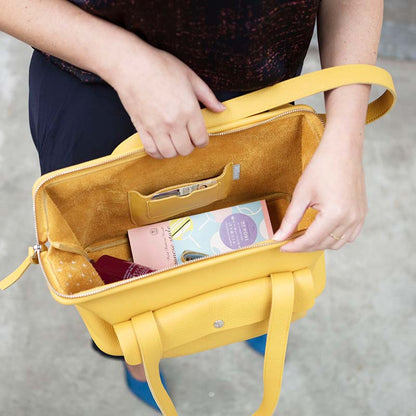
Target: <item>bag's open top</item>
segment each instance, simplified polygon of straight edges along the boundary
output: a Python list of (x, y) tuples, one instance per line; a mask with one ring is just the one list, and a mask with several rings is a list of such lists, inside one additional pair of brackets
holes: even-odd
[[(160, 160), (148, 156), (142, 148), (118, 155), (113, 155), (65, 169), (44, 176), (34, 186), (37, 232), (40, 243), (52, 245), (42, 258), (52, 273), (48, 274), (50, 283), (56, 292), (69, 295), (104, 285), (88, 260), (95, 260), (105, 253), (124, 259), (130, 259), (131, 255), (127, 238), (127, 229), (168, 219), (212, 210), (266, 198), (274, 231), (278, 228), (300, 175), (318, 145), (323, 129), (322, 121), (308, 106), (286, 106), (279, 109), (260, 114), (212, 131), (209, 145), (185, 157)], [(153, 201), (151, 195), (165, 190), (203, 181), (209, 178), (215, 179), (215, 184), (181, 197), (175, 196)], [(300, 228), (308, 227), (312, 216), (307, 214)]]

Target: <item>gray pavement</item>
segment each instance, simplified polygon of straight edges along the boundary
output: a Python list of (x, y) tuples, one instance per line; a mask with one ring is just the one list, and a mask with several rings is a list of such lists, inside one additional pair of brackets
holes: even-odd
[[(340, 251), (327, 253), (327, 287), (308, 316), (292, 325), (281, 397), (276, 415), (295, 416), (412, 416), (416, 415), (415, 381), (415, 281), (416, 267), (415, 246), (416, 167), (415, 86), (413, 79), (416, 63), (381, 59), (378, 64), (393, 73), (399, 98), (397, 105), (388, 116), (368, 127), (364, 156), (369, 200), (369, 214), (362, 234), (356, 242)], [(0, 295), (0, 416), (29, 416), (59, 415), (66, 416), (157, 415), (128, 392), (123, 379), (123, 369), (119, 361), (103, 359), (90, 349), (88, 334), (74, 308), (59, 305), (51, 298), (40, 270), (33, 266), (22, 280)], [(0, 277), (12, 271), (26, 255), (26, 248), (34, 243), (31, 192), (32, 184), (39, 174), (37, 156), (31, 141), (27, 113), (27, 77), (30, 48), (0, 33)], [(162, 366), (174, 401), (180, 415), (221, 415), (234, 416), (251, 415), (260, 403), (262, 358), (242, 342), (195, 355), (162, 361)], [(318, 68), (317, 52), (312, 50), (305, 65), (306, 72)], [(314, 98), (310, 102), (319, 107), (322, 101)]]

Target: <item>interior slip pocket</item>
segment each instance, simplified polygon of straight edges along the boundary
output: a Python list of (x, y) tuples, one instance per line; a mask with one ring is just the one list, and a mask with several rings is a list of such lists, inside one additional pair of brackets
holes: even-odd
[(139, 226), (161, 221), (174, 216), (191, 210), (209, 205), (214, 202), (224, 199), (230, 194), (233, 180), (239, 179), (239, 165), (235, 165), (230, 161), (224, 168), (222, 173), (218, 176), (205, 179), (199, 181), (179, 184), (158, 190), (148, 195), (144, 195), (137, 191), (128, 191), (128, 197), (131, 220), (134, 224)]

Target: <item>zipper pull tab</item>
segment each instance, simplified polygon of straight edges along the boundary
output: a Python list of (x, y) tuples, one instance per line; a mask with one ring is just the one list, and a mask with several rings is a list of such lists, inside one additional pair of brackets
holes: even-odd
[(0, 281), (0, 289), (4, 290), (6, 289), (20, 279), (25, 272), (31, 264), (38, 264), (38, 253), (45, 250), (46, 247), (36, 243), (33, 247), (29, 247), (28, 254), (26, 258), (18, 268), (13, 272), (5, 278)]

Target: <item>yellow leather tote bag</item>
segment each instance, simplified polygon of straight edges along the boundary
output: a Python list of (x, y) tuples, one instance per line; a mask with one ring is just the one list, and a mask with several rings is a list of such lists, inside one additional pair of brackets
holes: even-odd
[[(105, 254), (128, 260), (132, 259), (126, 230), (142, 225), (262, 199), (266, 199), (274, 231), (278, 228), (300, 175), (318, 146), (324, 127), (324, 117), (305, 105), (287, 104), (303, 97), (343, 85), (359, 83), (378, 84), (386, 88), (385, 93), (369, 105), (367, 121), (373, 121), (387, 112), (396, 100), (391, 76), (381, 68), (364, 65), (348, 65), (311, 73), (225, 102), (226, 110), (218, 115), (202, 109), (210, 137), (209, 146), (195, 150), (190, 156), (161, 160), (153, 159), (145, 153), (137, 134), (124, 141), (111, 155), (47, 174), (37, 180), (33, 188), (37, 242), (21, 266), (0, 283), (2, 289), (15, 282), (31, 263), (39, 262), (54, 300), (66, 305), (75, 305), (96, 345), (107, 354), (123, 356), (130, 365), (143, 363), (150, 388), (164, 416), (176, 416), (176, 410), (160, 379), (159, 363), (162, 358), (187, 355), (268, 333), (264, 364), (264, 397), (255, 416), (270, 416), (277, 405), (290, 323), (306, 314), (325, 285), (324, 252), (284, 253), (278, 249), (283, 244), (271, 240), (228, 253), (200, 259), (127, 280), (105, 285), (90, 263)], [(187, 194), (152, 200), (153, 194), (189, 186)], [(305, 214), (298, 231), (302, 234), (314, 218), (313, 210)], [(208, 178), (216, 178), (212, 185), (204, 188), (196, 186)]]

